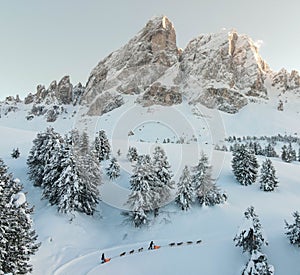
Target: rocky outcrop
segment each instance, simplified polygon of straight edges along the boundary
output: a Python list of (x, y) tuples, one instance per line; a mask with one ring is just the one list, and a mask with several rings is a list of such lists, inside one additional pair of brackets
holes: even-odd
[(37, 90), (35, 94), (30, 94), (25, 98), (24, 103), (27, 104), (33, 103), (36, 104), (47, 104), (45, 105), (56, 104), (60, 105), (63, 104), (77, 104), (85, 89), (79, 82), (74, 88), (70, 80), (70, 76), (64, 76), (57, 84), (56, 80), (52, 81), (47, 89), (41, 84), (37, 86)]
[(91, 116), (99, 116), (112, 110), (121, 106), (124, 102), (122, 96), (117, 93), (108, 92), (104, 92), (96, 98), (94, 102), (91, 104), (87, 114)]
[(159, 82), (157, 82), (152, 85), (146, 89), (145, 93), (139, 98), (138, 98), (137, 102), (141, 104), (146, 107), (147, 106), (156, 105), (171, 106), (173, 105), (182, 103), (182, 95), (179, 91), (179, 87), (178, 86), (174, 86), (168, 87), (164, 85), (163, 85)]
[[(240, 95), (260, 97), (267, 97), (267, 90), (264, 82), (269, 69), (268, 65), (262, 60), (258, 53), (258, 50), (253, 41), (245, 35), (240, 35), (235, 31), (228, 32), (223, 31), (216, 34), (202, 35), (188, 43), (187, 48), (183, 51), (179, 68), (179, 73), (176, 79), (177, 83), (183, 83), (185, 87), (185, 93), (192, 102), (199, 101), (208, 106), (213, 106), (211, 99), (207, 102), (203, 99), (210, 95), (216, 95), (217, 99), (212, 101), (220, 101), (222, 95), (227, 95), (222, 101), (227, 102), (224, 108), (217, 104), (219, 109), (231, 110), (228, 106), (232, 104), (232, 111), (244, 104), (234, 104), (234, 97), (238, 102), (240, 99)], [(195, 92), (188, 93), (192, 90)]]
[[(204, 34), (190, 41), (184, 50), (177, 48), (175, 28), (169, 19), (163, 15), (150, 20), (140, 32), (125, 45), (105, 58), (92, 70), (85, 88), (80, 84), (73, 87), (68, 76), (63, 77), (59, 82), (53, 81), (47, 89), (42, 85), (38, 85), (36, 94), (29, 94), (25, 99), (26, 104), (33, 103), (32, 115), (44, 113), (48, 110), (41, 108), (47, 104), (57, 106), (66, 104), (81, 105), (87, 106), (87, 114), (93, 116), (103, 114), (121, 106), (124, 102), (124, 96), (133, 95), (138, 103), (144, 106), (158, 105), (169, 106), (181, 103), (184, 97), (191, 104), (202, 104), (210, 108), (216, 108), (225, 112), (232, 113), (237, 112), (249, 102), (256, 102), (257, 98), (268, 99), (270, 85), (283, 92), (288, 91), (300, 91), (300, 77), (298, 72), (294, 71), (289, 73), (284, 69), (277, 73), (272, 72), (265, 61), (260, 56), (256, 44), (246, 35), (238, 34), (235, 30), (229, 31), (224, 30), (214, 34)], [(49, 115), (51, 122), (59, 112), (65, 112), (58, 108), (54, 108)]]
[(191, 103), (193, 104), (200, 103), (204, 105), (209, 108), (216, 108), (222, 111), (229, 113), (235, 113), (237, 112), (248, 103), (248, 102), (245, 96), (233, 90), (231, 90), (224, 88), (206, 88), (208, 89), (204, 89), (203, 93), (195, 100), (194, 99)]
[[(112, 53), (102, 61), (92, 70), (86, 86), (86, 91), (82, 99), (82, 103), (88, 105), (90, 109), (95, 110), (96, 108), (93, 104), (100, 106), (97, 96), (103, 99), (102, 93), (109, 90), (123, 94), (138, 94), (142, 92), (164, 74), (166, 70), (178, 62), (179, 51), (176, 45), (176, 34), (173, 24), (164, 16), (152, 18), (141, 31), (123, 47), (117, 51)], [(95, 113), (94, 110), (88, 113)]]
[(272, 78), (272, 85), (283, 92), (297, 90), (295, 91), (300, 91), (300, 76), (298, 72), (294, 70), (292, 70), (290, 74), (286, 69), (281, 69), (279, 72), (274, 74)]

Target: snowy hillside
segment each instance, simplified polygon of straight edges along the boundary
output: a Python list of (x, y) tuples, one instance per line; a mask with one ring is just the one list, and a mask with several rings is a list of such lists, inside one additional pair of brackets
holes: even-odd
[[(12, 112), (0, 119), (1, 137), (1, 156), (14, 174), (23, 184), (30, 204), (35, 205), (34, 226), (42, 244), (38, 252), (32, 259), (34, 269), (33, 274), (181, 274), (240, 274), (249, 259), (248, 254), (242, 254), (241, 249), (234, 246), (233, 239), (243, 221), (243, 214), (247, 207), (254, 205), (270, 245), (261, 249), (267, 256), (268, 262), (274, 266), (276, 275), (300, 274), (299, 258), (300, 250), (290, 245), (285, 235), (284, 220), (292, 221), (291, 213), (299, 209), (300, 186), (299, 181), (299, 162), (285, 163), (279, 158), (272, 158), (279, 181), (279, 188), (271, 193), (260, 191), (258, 182), (250, 186), (242, 186), (237, 183), (231, 170), (231, 153), (212, 150), (216, 144), (222, 144), (224, 138), (230, 136), (291, 134), (300, 133), (298, 106), (289, 98), (289, 107), (281, 112), (277, 110), (277, 100), (250, 104), (236, 114), (228, 114), (199, 106), (197, 109), (186, 103), (170, 107), (157, 106), (145, 107), (135, 105), (132, 98), (128, 96), (124, 105), (99, 117), (90, 117), (72, 116), (73, 110), (64, 117), (59, 117), (55, 123), (47, 123), (43, 118), (35, 118), (29, 121), (24, 118), (26, 105), (19, 104), (20, 112)], [(93, 217), (78, 213), (73, 216), (58, 213), (56, 207), (49, 205), (46, 200), (40, 200), (41, 189), (34, 187), (27, 177), (26, 159), (37, 132), (45, 130), (47, 125), (52, 125), (57, 131), (64, 133), (74, 127), (88, 130), (92, 138), (99, 129), (104, 129), (108, 134), (112, 147), (113, 154), (121, 165), (121, 176), (114, 184), (103, 174), (104, 185), (100, 187), (102, 201), (97, 208), (98, 212)], [(228, 198), (226, 204), (210, 207), (201, 207), (195, 203), (190, 211), (184, 212), (171, 201), (147, 227), (138, 229), (128, 224), (123, 224), (124, 218), (121, 214), (129, 192), (129, 180), (132, 168), (126, 157), (127, 148), (132, 145), (137, 147), (139, 153), (151, 153), (158, 143), (166, 150), (174, 175), (174, 181), (178, 180), (184, 165), (195, 166), (202, 150), (207, 153), (213, 166), (213, 175), (217, 180), (217, 185), (227, 192)], [(203, 240), (200, 244), (169, 247), (168, 243), (177, 242), (196, 241)], [(10, 155), (15, 146), (20, 149), (21, 157), (13, 160)], [(163, 247), (158, 250), (147, 251), (150, 240)], [(102, 253), (112, 258), (109, 263), (100, 265), (100, 257)], [(265, 157), (258, 157), (260, 165)], [(143, 252), (136, 252), (140, 247), (144, 248)], [(103, 168), (107, 167), (108, 163), (104, 161)], [(133, 248), (136, 253), (128, 254)], [(128, 255), (119, 257), (125, 251)], [(121, 156), (116, 155), (120, 148)], [(131, 130), (133, 135), (127, 136)]]
[[(19, 97), (9, 97), (0, 104), (0, 157), (8, 166), (15, 177), (21, 180), (29, 203), (35, 207), (33, 222), (41, 247), (31, 259), (34, 275), (47, 274), (63, 275), (70, 274), (174, 274), (237, 275), (242, 273), (250, 257), (234, 244), (236, 233), (246, 234), (239, 228), (243, 224), (249, 226), (249, 220), (244, 223), (244, 213), (248, 207), (253, 206), (262, 226), (268, 245), (253, 253), (249, 268), (266, 256), (269, 264), (273, 266), (277, 275), (300, 275), (299, 247), (291, 245), (286, 235), (285, 222), (293, 223), (292, 213), (299, 210), (300, 186), (300, 149), (299, 101), (300, 77), (298, 72), (273, 72), (259, 54), (257, 45), (246, 35), (224, 30), (215, 34), (203, 34), (189, 42), (184, 50), (177, 48), (175, 27), (167, 17), (154, 17), (125, 45), (105, 58), (92, 70), (86, 86), (79, 84), (72, 86), (69, 75), (64, 77), (58, 82), (54, 81), (48, 86), (38, 85), (36, 94), (29, 94), (22, 102)], [(43, 187), (34, 187), (28, 176), (27, 158), (37, 134), (45, 131), (49, 125), (62, 136), (56, 139), (57, 152), (64, 146), (69, 146), (69, 152), (75, 143), (74, 136), (69, 140), (67, 135), (73, 128), (87, 133), (92, 144), (101, 129), (106, 133), (111, 149), (111, 154), (120, 166), (120, 177), (111, 180), (106, 172), (112, 161), (105, 158), (101, 159), (102, 184), (98, 186), (101, 198), (94, 215), (86, 215), (80, 212), (62, 213), (46, 199), (41, 200)], [(154, 201), (150, 209), (143, 205), (142, 213), (147, 212), (151, 218), (148, 224), (139, 228), (125, 222), (124, 212), (141, 213), (127, 202), (131, 194), (147, 197), (147, 192), (133, 189), (132, 177), (141, 163), (149, 170), (151, 180), (152, 167), (146, 157), (129, 162), (127, 154), (129, 148), (135, 147), (139, 155), (154, 154), (158, 145), (164, 149), (171, 168), (171, 179), (177, 184), (186, 165), (193, 175), (196, 166), (205, 152), (212, 167), (212, 174), (205, 177), (208, 182), (215, 180), (216, 185), (208, 184), (209, 188), (220, 191), (218, 204), (213, 206), (201, 205), (197, 200), (187, 212), (174, 202), (178, 189), (170, 187), (164, 199), (157, 198), (164, 205), (157, 211)], [(274, 154), (270, 158), (274, 166), (279, 183), (273, 192), (265, 192), (260, 189), (259, 176), (253, 185), (243, 186), (237, 181), (232, 170), (232, 152), (243, 145), (254, 151), (261, 168), (270, 147)], [(164, 176), (169, 169), (157, 165), (155, 173)], [(284, 146), (290, 150), (288, 157), (280, 158)], [(151, 240), (161, 248), (153, 250), (147, 249)], [(102, 253), (112, 260), (101, 265)], [(10, 156), (18, 147), (20, 158)], [(94, 157), (94, 152), (88, 148), (86, 156)], [(87, 170), (92, 166), (84, 163)], [(83, 161), (75, 157), (72, 161)]]

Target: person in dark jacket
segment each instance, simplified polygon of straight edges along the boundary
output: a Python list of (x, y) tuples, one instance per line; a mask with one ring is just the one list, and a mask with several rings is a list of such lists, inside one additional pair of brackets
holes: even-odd
[(152, 250), (153, 248), (154, 243), (155, 242), (151, 241), (149, 246), (148, 249), (148, 250)]

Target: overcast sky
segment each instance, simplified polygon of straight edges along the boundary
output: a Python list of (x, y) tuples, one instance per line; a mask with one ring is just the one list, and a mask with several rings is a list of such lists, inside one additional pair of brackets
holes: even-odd
[(53, 79), (59, 80), (65, 75), (70, 75), (72, 83), (81, 82), (85, 84), (91, 70), (102, 58), (123, 45), (139, 31), (147, 22), (150, 18), (156, 15), (166, 15), (173, 23), (176, 29), (178, 46), (184, 48), (188, 41), (202, 33), (209, 33), (218, 32), (221, 28), (235, 29), (240, 33), (248, 34), (253, 40), (263, 40), (260, 53), (274, 71), (284, 67), (289, 70), (294, 69), (300, 70), (300, 0), (294, 0), (281, 1), (275, 0), (189, 0), (150, 0), (146, 1), (140, 0), (48, 0), (0, 0), (0, 28), (1, 32), (0, 47), (0, 100), (9, 95), (20, 94), (22, 98), (30, 92), (35, 92), (37, 84), (43, 84), (47, 87)]

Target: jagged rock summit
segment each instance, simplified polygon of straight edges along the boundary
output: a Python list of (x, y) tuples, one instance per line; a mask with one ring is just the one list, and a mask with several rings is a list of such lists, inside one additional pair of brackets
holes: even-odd
[(240, 35), (234, 30), (229, 32), (224, 30), (218, 33), (201, 35), (189, 42), (182, 55), (179, 67), (179, 73), (177, 81), (184, 86), (184, 91), (192, 103), (199, 102), (211, 108), (216, 108), (228, 112), (235, 112), (247, 104), (247, 96), (262, 97), (267, 97), (267, 90), (264, 84), (266, 77), (270, 70), (268, 65), (262, 59), (258, 54), (258, 50), (253, 41), (247, 35)]
[(89, 115), (98, 115), (111, 109), (114, 106), (108, 106), (112, 101), (116, 101), (116, 107), (123, 102), (120, 94), (138, 94), (142, 93), (152, 84), (164, 74), (164, 72), (178, 62), (179, 55), (179, 51), (176, 44), (176, 35), (174, 27), (170, 20), (164, 16), (152, 18), (141, 31), (122, 48), (114, 52), (98, 63), (91, 73), (86, 86), (86, 91), (84, 96), (82, 102), (90, 106)]
[(291, 75), (284, 70), (277, 74), (271, 71), (266, 62), (260, 57), (257, 45), (246, 35), (240, 35), (234, 30), (228, 31), (224, 30), (214, 34), (203, 34), (196, 38), (191, 40), (183, 51), (178, 48), (176, 42), (176, 34), (174, 26), (166, 16), (153, 17), (140, 32), (124, 46), (108, 56), (93, 69), (88, 80), (85, 93), (83, 97), (82, 104), (89, 106), (88, 115), (100, 115), (122, 105), (124, 101), (122, 95), (138, 95), (137, 102), (145, 106), (156, 104), (168, 106), (181, 103), (184, 97), (192, 104), (202, 104), (210, 108), (214, 108), (231, 113), (237, 112), (248, 103), (249, 99), (252, 101), (258, 98), (268, 99), (268, 82), (278, 89), (295, 89), (300, 87), (299, 75), (293, 71)]
[[(251, 101), (269, 100), (270, 95), (278, 96), (278, 101), (282, 103), (286, 91), (300, 94), (300, 77), (297, 71), (288, 72), (283, 69), (278, 72), (273, 72), (259, 54), (258, 47), (247, 35), (239, 34), (234, 30), (225, 30), (212, 34), (202, 34), (190, 41), (184, 50), (178, 48), (176, 41), (176, 31), (171, 21), (165, 16), (152, 17), (139, 33), (120, 49), (113, 52), (101, 61), (97, 65), (91, 72), (85, 87), (80, 84), (73, 86), (68, 75), (64, 77), (58, 82), (53, 81), (47, 89), (42, 85), (38, 85), (36, 94), (29, 94), (25, 99), (25, 104), (32, 104), (32, 109), (29, 117), (48, 113), (46, 118), (52, 121), (59, 114), (58, 109), (65, 110), (57, 105), (79, 104), (87, 107), (87, 115), (98, 116), (110, 111), (122, 105), (126, 96), (133, 96), (138, 104), (145, 106), (157, 105), (171, 106), (175, 104), (179, 104), (184, 100), (193, 105), (202, 104), (209, 108), (215, 108), (228, 113), (236, 113)], [(52, 105), (53, 109), (46, 108), (41, 105)], [(14, 105), (10, 110), (17, 110)], [(15, 104), (19, 101), (9, 100)]]

